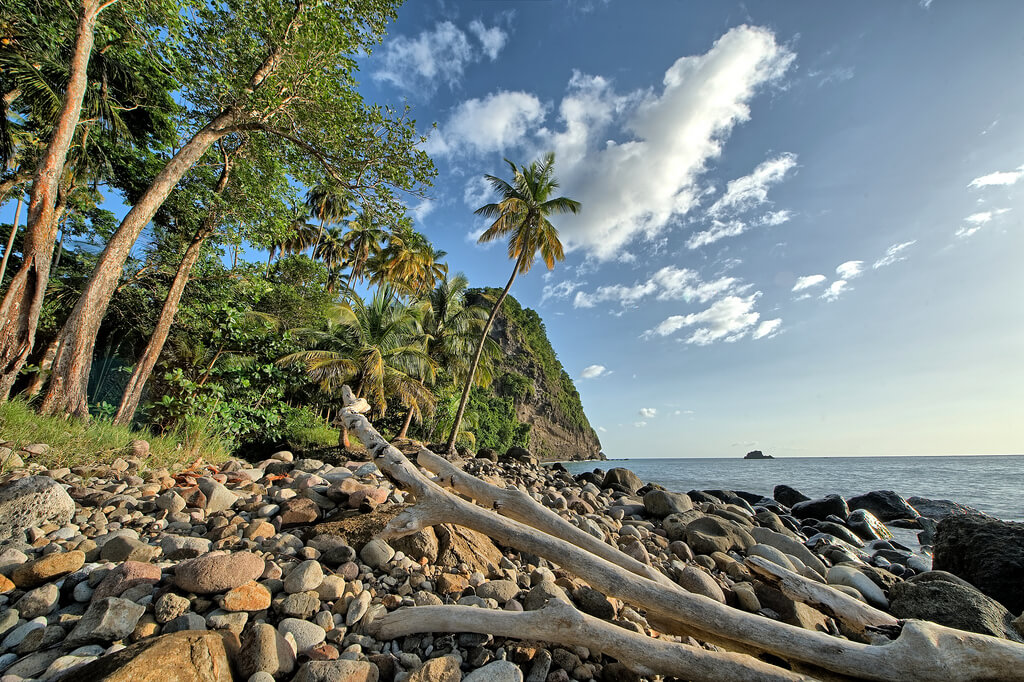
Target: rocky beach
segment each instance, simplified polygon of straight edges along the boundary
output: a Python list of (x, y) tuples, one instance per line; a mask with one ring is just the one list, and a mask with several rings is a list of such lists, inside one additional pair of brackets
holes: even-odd
[[(134, 450), (108, 463), (48, 470), (32, 461), (46, 446), (0, 451), (9, 468), (0, 483), (0, 682), (28, 680), (144, 680), (346, 682), (628, 681), (677, 679), (654, 674), (636, 661), (614, 659), (595, 648), (548, 643), (526, 631), (514, 639), (479, 633), (441, 631), (386, 638), (378, 624), (399, 608), (452, 604), (505, 612), (530, 612), (558, 600), (629, 633), (714, 651), (715, 645), (668, 634), (642, 608), (609, 596), (549, 560), (494, 543), (490, 537), (460, 526), (438, 524), (386, 542), (378, 536), (410, 500), (372, 461), (319, 461), (281, 451), (258, 463), (235, 459), (216, 467), (201, 462), (169, 468), (147, 468), (144, 443), (133, 443)], [(835, 590), (902, 621), (920, 619), (1009, 641), (1024, 642), (1024, 594), (1020, 589), (1024, 525), (1003, 522), (952, 502), (903, 497), (890, 491), (812, 500), (786, 485), (777, 485), (773, 499), (730, 490), (666, 491), (625, 469), (595, 470), (572, 477), (561, 465), (542, 466), (524, 449), (457, 462), (464, 471), (500, 488), (515, 487), (561, 518), (695, 594), (763, 619), (844, 637), (850, 626), (823, 605), (813, 606), (790, 597), (773, 565)], [(924, 553), (916, 553), (892, 539), (889, 525), (918, 531)], [(419, 447), (405, 442), (405, 454), (414, 455)]]

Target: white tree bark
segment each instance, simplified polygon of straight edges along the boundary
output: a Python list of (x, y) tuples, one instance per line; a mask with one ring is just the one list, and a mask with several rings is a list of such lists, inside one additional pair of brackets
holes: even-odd
[[(723, 647), (769, 653), (799, 667), (811, 666), (844, 675), (874, 680), (942, 681), (1024, 680), (1024, 645), (988, 636), (960, 631), (924, 621), (906, 621), (896, 639), (880, 645), (864, 644), (793, 626), (734, 609), (705, 597), (683, 591), (633, 573), (568, 541), (479, 507), (447, 491), (423, 475), (400, 451), (389, 445), (360, 413), (347, 408), (341, 410), (345, 425), (359, 436), (379, 469), (397, 485), (411, 493), (416, 503), (395, 517), (382, 534), (385, 539), (405, 535), (440, 523), (453, 523), (481, 532), (503, 545), (541, 556), (582, 578), (599, 591), (643, 609), (673, 634), (690, 634)], [(344, 386), (343, 397), (346, 406), (355, 400), (350, 388)], [(650, 661), (623, 658), (637, 665), (649, 665)], [(420, 606), (400, 611), (410, 618)], [(761, 662), (748, 656), (750, 665)], [(760, 679), (753, 671), (748, 679)]]

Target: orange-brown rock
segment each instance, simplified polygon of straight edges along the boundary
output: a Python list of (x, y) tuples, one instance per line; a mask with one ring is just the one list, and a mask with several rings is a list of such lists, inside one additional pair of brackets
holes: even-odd
[(85, 554), (77, 550), (67, 552), (50, 554), (20, 566), (11, 573), (11, 580), (19, 589), (31, 589), (75, 571), (82, 567), (85, 562)]
[(271, 595), (267, 588), (255, 581), (251, 581), (227, 591), (222, 602), (222, 608), (227, 611), (235, 612), (244, 611), (259, 611), (269, 608), (271, 603)]
[(93, 682), (233, 682), (229, 658), (238, 651), (238, 637), (228, 631), (199, 632), (195, 631), (183, 631), (144, 640), (110, 655), (105, 656), (76, 669), (71, 678)]

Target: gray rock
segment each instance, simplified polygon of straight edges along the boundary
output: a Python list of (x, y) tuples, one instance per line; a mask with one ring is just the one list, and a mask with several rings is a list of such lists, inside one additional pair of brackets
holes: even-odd
[(462, 682), (523, 682), (524, 677), (521, 670), (512, 662), (505, 660), (493, 662), (478, 669), (473, 671), (466, 676), (462, 678)]
[(159, 597), (154, 606), (154, 616), (157, 622), (163, 624), (171, 621), (186, 613), (190, 609), (190, 604), (189, 600), (174, 593), (168, 592)]
[(160, 549), (139, 540), (128, 537), (117, 537), (104, 544), (100, 553), (101, 560), (119, 563), (125, 561), (137, 561), (145, 563), (150, 561), (160, 553)]
[(643, 481), (634, 473), (628, 469), (616, 467), (609, 470), (606, 474), (601, 488), (610, 488), (626, 492), (633, 494), (644, 485)]
[(549, 600), (553, 599), (569, 603), (571, 603), (564, 591), (553, 582), (544, 581), (532, 588), (528, 593), (523, 603), (524, 609), (528, 611), (535, 610), (542, 608)]
[(759, 527), (753, 527), (748, 530), (758, 543), (771, 546), (797, 558), (805, 565), (817, 573), (821, 578), (825, 578), (826, 568), (819, 558), (800, 542), (790, 537), (767, 528)]
[(290, 633), (294, 637), (299, 655), (306, 652), (324, 641), (326, 637), (326, 631), (320, 626), (305, 620), (301, 620), (294, 618), (284, 618), (278, 625), (279, 632), (283, 635)]
[(504, 603), (513, 598), (519, 593), (520, 589), (519, 585), (513, 581), (509, 580), (496, 580), (485, 582), (476, 588), (476, 595), (485, 599), (489, 598), (495, 600), (499, 603)]
[(205, 508), (208, 513), (216, 513), (230, 508), (238, 501), (238, 496), (223, 485), (211, 478), (205, 477), (197, 480), (197, 484), (207, 499)]
[(868, 603), (883, 609), (888, 608), (888, 601), (882, 589), (863, 573), (851, 567), (838, 565), (830, 567), (827, 574), (827, 580), (829, 584), (844, 585), (855, 589), (862, 594)]
[(211, 594), (226, 591), (260, 577), (266, 564), (263, 559), (249, 552), (234, 552), (222, 554), (211, 553), (177, 565), (175, 569), (175, 584), (182, 589), (199, 594)]
[(688, 511), (693, 508), (693, 504), (688, 495), (681, 493), (676, 493), (660, 490), (651, 490), (643, 496), (644, 505), (649, 513), (653, 516), (661, 518), (674, 514)]
[(893, 535), (884, 524), (867, 509), (857, 509), (851, 512), (847, 520), (847, 524), (862, 540), (887, 539), (892, 538)]
[(313, 590), (317, 590), (323, 581), (324, 577), (323, 571), (319, 563), (313, 560), (308, 560), (298, 564), (286, 577), (284, 581), (284, 588), (287, 593), (291, 594)]
[(257, 623), (244, 633), (239, 654), (236, 658), (236, 664), (242, 676), (249, 677), (258, 672), (263, 672), (273, 675), (282, 675), (290, 673), (294, 668), (294, 655), (289, 645), (271, 624)]
[(615, 614), (615, 608), (605, 595), (598, 591), (587, 586), (581, 586), (574, 590), (572, 596), (574, 601), (581, 611), (590, 615), (607, 620), (614, 618)]
[(849, 498), (847, 502), (850, 509), (865, 509), (869, 511), (880, 520), (884, 522), (900, 519), (913, 519), (919, 516), (918, 512), (901, 496), (890, 490), (880, 490)]
[(347, 660), (335, 660), (331, 661), (311, 661), (304, 664), (294, 678), (292, 682), (335, 682), (352, 680), (354, 682), (376, 682), (379, 678), (379, 672), (377, 666), (370, 662)]
[(167, 559), (178, 560), (194, 558), (209, 552), (212, 544), (210, 540), (204, 538), (169, 534), (160, 539), (160, 546)]
[(308, 591), (298, 593), (290, 594), (280, 603), (280, 612), (287, 616), (298, 618), (308, 618), (320, 609), (320, 601), (319, 597), (315, 591)]
[(783, 505), (790, 507), (801, 502), (809, 501), (811, 499), (794, 488), (784, 484), (775, 486), (773, 493), (773, 498)]
[(52, 523), (58, 526), (65, 526), (71, 521), (75, 510), (75, 502), (61, 485), (48, 476), (29, 476), (0, 487), (0, 540), (19, 537), (28, 529)]
[(57, 606), (59, 598), (59, 588), (53, 583), (48, 583), (26, 593), (15, 605), (22, 618), (31, 619), (48, 614)]
[(662, 527), (665, 531), (668, 538), (672, 541), (685, 541), (686, 537), (685, 532), (688, 524), (700, 518), (703, 518), (703, 514), (695, 509), (682, 513), (669, 515), (662, 520)]
[(132, 632), (145, 611), (145, 607), (120, 598), (110, 597), (92, 603), (65, 641), (66, 647), (98, 642), (111, 642), (125, 638)]
[(797, 568), (785, 553), (778, 549), (769, 545), (761, 544), (756, 544), (747, 549), (747, 556), (759, 556), (787, 569), (795, 572), (799, 572)]
[(1005, 607), (973, 587), (944, 580), (933, 580), (897, 583), (890, 591), (890, 611), (894, 617), (903, 619), (910, 618), (929, 620), (952, 628), (1019, 641), (1024, 641), (1013, 625), (1013, 616)]
[(709, 555), (716, 551), (727, 553), (733, 550), (744, 550), (757, 543), (745, 528), (734, 522), (717, 516), (707, 516), (691, 522), (686, 527), (685, 534), (687, 543), (695, 553)]
[(723, 591), (717, 582), (707, 573), (692, 565), (687, 565), (677, 572), (676, 582), (687, 591), (702, 595), (725, 605), (726, 599)]
[(849, 513), (848, 505), (840, 495), (828, 495), (822, 498), (797, 503), (792, 506), (792, 515), (799, 519), (811, 518), (823, 520), (831, 514), (845, 520)]
[(360, 558), (368, 565), (374, 568), (381, 569), (395, 556), (395, 550), (382, 540), (375, 538), (366, 543), (360, 551)]
[(170, 621), (163, 626), (162, 633), (165, 634), (182, 631), (191, 631), (196, 630), (203, 631), (207, 630), (206, 620), (203, 616), (193, 613), (187, 613)]
[(941, 521), (937, 528), (933, 554), (933, 567), (938, 570), (944, 570), (963, 578), (990, 597), (1001, 603), (1011, 612), (1019, 614), (1024, 610), (1024, 590), (1021, 585), (1022, 571), (1024, 564), (1024, 523), (1007, 522), (989, 518), (969, 516), (950, 516)]

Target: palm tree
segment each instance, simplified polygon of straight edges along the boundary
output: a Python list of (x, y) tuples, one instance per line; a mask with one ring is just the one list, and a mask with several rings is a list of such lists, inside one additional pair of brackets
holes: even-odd
[(348, 223), (348, 230), (341, 241), (348, 253), (349, 259), (352, 264), (350, 276), (353, 281), (357, 281), (362, 278), (364, 269), (368, 261), (382, 251), (381, 243), (387, 236), (386, 230), (369, 214), (361, 211), (354, 220)]
[(323, 235), (325, 226), (335, 224), (351, 212), (351, 194), (346, 190), (334, 186), (323, 184), (317, 184), (308, 191), (306, 197), (306, 204), (314, 216), (319, 219), (320, 223), (317, 239), (314, 243), (314, 249)]
[[(337, 306), (322, 330), (304, 329), (292, 330), (297, 336), (307, 338), (312, 342), (313, 348), (288, 355), (278, 360), (281, 365), (303, 364), (310, 379), (318, 383), (325, 393), (337, 395), (344, 384), (355, 383), (357, 397), (365, 397), (377, 414), (386, 413), (389, 398), (393, 398), (416, 415), (433, 409), (435, 398), (424, 383), (433, 379), (435, 366), (425, 350), (424, 336), (418, 322), (415, 308), (399, 300), (392, 289), (382, 286), (367, 303), (357, 296)], [(342, 427), (338, 446), (348, 447), (347, 431)]]
[(481, 357), (488, 332), (517, 275), (527, 273), (531, 268), (539, 252), (549, 270), (554, 268), (554, 262), (564, 260), (564, 251), (556, 229), (547, 218), (551, 215), (580, 212), (580, 202), (564, 197), (551, 197), (559, 185), (553, 174), (554, 154), (550, 152), (542, 159), (520, 168), (506, 158), (513, 175), (511, 182), (489, 175), (484, 176), (501, 198), (501, 202), (484, 205), (474, 212), (495, 220), (479, 239), (480, 244), (508, 235), (508, 257), (515, 259), (515, 266), (505, 287), (495, 302), (477, 346), (446, 448), (449, 453), (453, 452), (475, 373)]
[(271, 263), (275, 256), (279, 257), (302, 252), (312, 247), (319, 237), (320, 229), (309, 222), (313, 216), (308, 207), (303, 205), (292, 206), (291, 215), (286, 234), (279, 242), (271, 245), (268, 256), (266, 277), (269, 276)]
[(321, 261), (328, 268), (327, 292), (335, 293), (339, 283), (341, 270), (347, 262), (349, 255), (344, 243), (344, 235), (340, 227), (329, 227), (319, 242), (314, 248), (312, 255), (314, 259)]
[(444, 250), (435, 249), (428, 239), (422, 233), (415, 231), (408, 222), (400, 224), (393, 228), (388, 236), (388, 246), (373, 260), (371, 282), (378, 283), (389, 283), (410, 294), (418, 296), (429, 290), (447, 274), (447, 264), (442, 261), (447, 254)]

